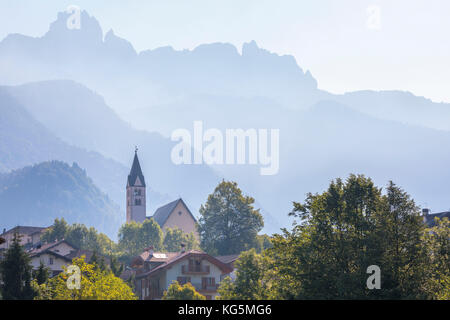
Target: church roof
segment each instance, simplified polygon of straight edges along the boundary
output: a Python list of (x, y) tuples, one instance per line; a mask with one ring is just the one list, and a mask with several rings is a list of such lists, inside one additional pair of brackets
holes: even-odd
[(161, 227), (164, 225), (170, 215), (175, 209), (177, 205), (181, 202), (186, 208), (189, 213), (196, 222), (195, 218), (192, 214), (187, 206), (181, 198), (180, 198), (167, 204), (157, 209), (152, 217)]
[(143, 187), (145, 187), (145, 180), (143, 175), (142, 172), (139, 161), (137, 156), (137, 152), (135, 152), (135, 154), (131, 170), (130, 169), (130, 173), (128, 176), (128, 186), (134, 186), (137, 178), (138, 177)]

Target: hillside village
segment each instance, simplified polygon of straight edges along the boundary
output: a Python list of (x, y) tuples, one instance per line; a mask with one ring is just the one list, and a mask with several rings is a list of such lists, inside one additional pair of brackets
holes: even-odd
[[(206, 299), (214, 299), (217, 294), (217, 289), (221, 281), (227, 276), (234, 277), (234, 263), (238, 257), (238, 254), (222, 256), (212, 256), (200, 250), (187, 250), (182, 242), (178, 252), (157, 252), (151, 245), (142, 253), (132, 259), (130, 265), (126, 267), (120, 276), (125, 281), (134, 278), (134, 286), (139, 299), (161, 299), (163, 293), (174, 280), (181, 284), (191, 283), (199, 293), (204, 295)], [(163, 232), (170, 228), (176, 228), (187, 234), (193, 234), (198, 242), (199, 235), (196, 229), (197, 220), (181, 197), (158, 208), (152, 216), (147, 216), (146, 205), (146, 181), (141, 169), (136, 149), (126, 187), (126, 223), (134, 222), (141, 223), (148, 219), (152, 219), (158, 223)], [(50, 271), (50, 277), (54, 277), (63, 272), (63, 267), (71, 264), (73, 259), (84, 256), (86, 261), (90, 261), (96, 253), (94, 251), (81, 249), (65, 239), (58, 239), (53, 242), (47, 243), (43, 242), (41, 238), (45, 231), (52, 227), (22, 226), (17, 226), (9, 230), (4, 229), (0, 236), (5, 242), (0, 244), (0, 259), (13, 241), (15, 234), (20, 235), (20, 243), (25, 249), (31, 259), (31, 265), (34, 270), (38, 269), (41, 263)], [(108, 266), (110, 262), (109, 257), (103, 256), (104, 261)]]
[[(221, 282), (227, 277), (235, 279), (235, 263), (239, 256), (239, 253), (222, 256), (213, 256), (198, 249), (187, 249), (185, 243), (180, 243), (179, 250), (172, 252), (165, 252), (157, 251), (153, 245), (148, 246), (144, 251), (133, 257), (120, 273), (120, 278), (125, 281), (131, 281), (137, 296), (142, 300), (153, 299), (161, 299), (170, 285), (175, 281), (182, 285), (189, 283), (202, 295), (207, 299), (215, 299), (218, 294), (217, 290)], [(146, 193), (146, 181), (139, 160), (136, 149), (126, 185), (126, 224), (141, 223), (150, 219), (154, 220), (164, 233), (174, 228), (181, 230), (185, 234), (191, 234), (198, 243), (200, 236), (197, 227), (197, 220), (181, 197), (158, 208), (153, 215), (148, 216), (146, 209), (147, 200)], [(0, 237), (0, 260), (13, 241), (14, 235), (19, 235), (21, 244), (29, 256), (33, 270), (37, 270), (42, 264), (49, 270), (49, 276), (54, 277), (63, 272), (63, 267), (71, 264), (74, 258), (84, 257), (87, 262), (97, 258), (97, 253), (91, 250), (81, 249), (66, 239), (57, 239), (51, 242), (42, 241), (43, 234), (53, 226), (44, 227), (32, 226), (17, 226), (9, 230), (4, 229)], [(435, 226), (435, 218), (441, 219), (450, 217), (450, 212), (431, 213), (429, 209), (422, 209), (423, 223), (430, 227)], [(107, 256), (101, 256), (102, 264), (111, 265), (111, 259)]]

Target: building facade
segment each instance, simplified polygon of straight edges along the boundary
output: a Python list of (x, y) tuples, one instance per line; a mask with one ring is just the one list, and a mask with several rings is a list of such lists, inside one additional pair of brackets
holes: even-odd
[(131, 266), (135, 272), (135, 284), (136, 292), (141, 300), (161, 299), (164, 293), (173, 281), (177, 281), (182, 285), (187, 283), (191, 283), (199, 293), (203, 295), (208, 299), (215, 299), (220, 282), (225, 276), (230, 274), (234, 270), (228, 265), (223, 263), (219, 260), (201, 251), (192, 250), (190, 251), (182, 251), (175, 253), (165, 253), (155, 252), (150, 248), (132, 261)]
[[(82, 250), (65, 240), (61, 240), (41, 245), (29, 251), (28, 251), (31, 261), (31, 265), (34, 270), (40, 267), (41, 262), (50, 272), (50, 277), (56, 276), (63, 271), (63, 266), (67, 266), (71, 264), (73, 259), (84, 256), (86, 262), (90, 262), (91, 259), (94, 253), (89, 250)], [(105, 257), (99, 257), (103, 259), (106, 265), (110, 264), (109, 258)]]

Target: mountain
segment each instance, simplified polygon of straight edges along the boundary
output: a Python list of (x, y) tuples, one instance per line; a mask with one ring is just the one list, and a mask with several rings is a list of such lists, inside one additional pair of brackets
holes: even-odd
[(113, 238), (117, 236), (118, 227), (121, 223), (119, 207), (112, 202), (104, 193), (99, 190), (87, 175), (86, 171), (82, 169), (75, 163), (71, 166), (63, 162), (57, 161), (51, 161), (25, 167), (0, 176), (0, 210), (2, 214), (1, 227), (9, 228), (19, 225), (29, 225), (48, 226), (52, 224), (55, 218), (63, 217), (70, 223), (81, 223), (95, 227)]
[[(102, 97), (84, 86), (72, 81), (57, 80), (27, 84), (15, 87), (8, 87), (4, 89), (29, 112), (40, 123), (65, 142), (86, 150), (94, 150), (120, 164), (129, 168), (132, 162), (134, 146), (138, 146), (141, 163), (150, 190), (155, 190), (161, 195), (148, 194), (148, 215), (153, 214), (154, 209), (179, 196), (183, 197), (194, 213), (198, 211), (200, 204), (205, 202), (208, 194), (212, 192), (220, 179), (213, 170), (206, 165), (176, 165), (172, 163), (170, 156), (171, 150), (175, 143), (157, 133), (135, 129), (118, 117), (114, 111), (106, 105)], [(119, 203), (123, 203), (126, 181), (126, 176), (123, 180), (115, 182), (117, 188)]]
[(117, 36), (110, 30), (103, 38), (103, 31), (95, 18), (83, 11), (81, 17), (81, 29), (67, 29), (66, 22), (70, 14), (63, 12), (59, 13), (56, 21), (51, 24), (48, 32), (41, 37), (35, 38), (17, 34), (10, 34), (0, 44), (0, 84), (14, 85), (29, 82), (56, 79), (71, 79), (84, 84), (104, 96), (108, 105), (112, 106), (121, 115), (126, 115), (133, 119), (132, 110), (157, 104), (174, 102), (192, 95), (212, 94), (248, 97), (263, 96), (291, 106), (302, 103), (306, 106), (327, 94), (317, 89), (317, 82), (308, 71), (303, 71), (292, 56), (280, 56), (261, 48), (253, 41), (244, 44), (241, 53), (232, 45), (224, 43), (215, 43), (201, 45), (194, 49), (177, 51), (169, 47), (158, 48), (137, 53), (129, 42)]
[[(125, 199), (124, 192), (129, 168), (122, 164), (109, 158), (105, 158), (97, 152), (74, 146), (60, 139), (40, 122), (35, 119), (21, 103), (11, 95), (10, 88), (0, 87), (0, 172), (6, 172), (41, 162), (53, 160), (61, 160), (69, 163), (76, 162), (82, 167), (86, 169), (88, 174), (97, 186), (119, 205), (123, 205)], [(162, 203), (170, 199), (170, 198), (151, 189), (147, 193), (158, 203)], [(125, 211), (123, 207), (121, 218), (125, 222)]]
[[(427, 205), (436, 210), (448, 210), (448, 188), (449, 133), (448, 118), (450, 106), (447, 102), (439, 104), (407, 92), (393, 91), (364, 91), (335, 95), (321, 90), (311, 73), (302, 69), (292, 56), (281, 56), (267, 51), (251, 41), (243, 45), (241, 52), (234, 46), (224, 43), (205, 44), (191, 50), (176, 50), (167, 46), (137, 53), (130, 43), (110, 31), (104, 36), (98, 21), (83, 11), (80, 30), (68, 30), (65, 24), (68, 14), (61, 13), (44, 36), (36, 38), (11, 34), (0, 43), (0, 83), (19, 86), (7, 88), (9, 94), (19, 101), (34, 118), (64, 142), (82, 149), (97, 151), (124, 166), (130, 166), (133, 145), (138, 145), (143, 169), (150, 186), (164, 194), (184, 196), (195, 212), (221, 178), (236, 180), (244, 191), (256, 199), (271, 222), (266, 224), (286, 226), (289, 220), (285, 215), (291, 210), (292, 202), (304, 199), (305, 193), (322, 191), (333, 177), (345, 177), (350, 173), (363, 173), (372, 177), (381, 186), (391, 179), (413, 195), (420, 205)], [(203, 121), (205, 128), (215, 128), (221, 130), (239, 128), (280, 129), (280, 171), (275, 176), (259, 176), (259, 165), (221, 166), (172, 165), (169, 154), (174, 143), (167, 139), (175, 129), (186, 128), (191, 132), (194, 119)]]
[(450, 103), (436, 103), (426, 98), (416, 96), (409, 92), (397, 91), (373, 91), (367, 90), (347, 93), (341, 96), (334, 97), (334, 100), (338, 101), (356, 110), (381, 119), (391, 120), (413, 125), (423, 126), (436, 129), (450, 131)]

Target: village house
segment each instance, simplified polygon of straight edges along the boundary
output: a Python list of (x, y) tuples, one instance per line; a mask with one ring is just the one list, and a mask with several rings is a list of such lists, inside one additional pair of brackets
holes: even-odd
[(147, 219), (153, 218), (160, 226), (164, 233), (169, 228), (178, 228), (185, 233), (193, 233), (198, 240), (199, 236), (196, 227), (197, 222), (195, 218), (184, 201), (180, 198), (165, 205), (158, 208), (152, 216), (147, 216), (146, 211), (147, 200), (146, 197), (146, 187), (145, 178), (142, 172), (136, 149), (135, 153), (133, 163), (127, 179), (126, 194), (126, 219), (127, 223), (133, 221), (141, 223)]
[(141, 300), (161, 299), (164, 292), (174, 280), (183, 285), (187, 283), (191, 283), (199, 293), (203, 295), (208, 299), (214, 299), (217, 295), (217, 289), (222, 279), (233, 271), (230, 266), (211, 256), (201, 251), (193, 250), (185, 251), (183, 246), (181, 252), (154, 252), (152, 247), (149, 247), (140, 255), (134, 258), (130, 266), (135, 271), (135, 284), (136, 292)]
[(2, 243), (0, 243), (0, 249), (8, 249), (12, 242), (15, 234), (16, 232), (20, 238), (20, 244), (26, 248), (24, 249), (29, 249), (41, 243), (41, 236), (48, 227), (21, 226), (17, 226), (7, 231), (5, 228), (0, 236), (0, 237), (6, 240)]
[[(62, 240), (49, 243), (43, 245), (39, 245), (35, 248), (29, 251), (28, 251), (31, 261), (31, 265), (34, 270), (38, 268), (41, 263), (50, 271), (50, 277), (56, 276), (63, 271), (63, 266), (67, 266), (72, 263), (72, 259), (81, 257), (83, 254), (85, 257), (85, 261), (89, 263), (94, 253), (88, 250), (82, 250), (65, 240)], [(100, 257), (104, 259), (106, 265), (110, 263), (109, 259), (105, 257)]]

